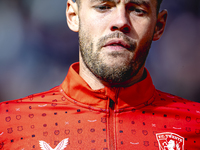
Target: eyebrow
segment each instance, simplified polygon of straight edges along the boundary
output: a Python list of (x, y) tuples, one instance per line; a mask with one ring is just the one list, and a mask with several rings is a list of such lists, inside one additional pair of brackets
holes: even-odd
[(138, 5), (144, 5), (144, 6), (149, 8), (150, 7), (150, 3), (149, 0), (125, 0), (125, 4), (130, 3), (132, 3)]
[(90, 0), (90, 2), (115, 2), (117, 0)]
[[(149, 0), (125, 0), (125, 4), (129, 3), (133, 3), (139, 5), (144, 5), (148, 7), (150, 6), (150, 4)], [(93, 3), (96, 2), (113, 2), (117, 3), (119, 0), (91, 0), (89, 1)]]

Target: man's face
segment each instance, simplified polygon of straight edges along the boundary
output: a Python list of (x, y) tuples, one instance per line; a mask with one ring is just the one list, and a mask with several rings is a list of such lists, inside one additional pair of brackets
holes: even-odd
[(90, 71), (96, 76), (102, 80), (107, 82), (114, 83), (119, 83), (124, 82), (128, 80), (133, 76), (137, 74), (140, 69), (143, 69), (146, 58), (154, 35), (154, 32), (157, 19), (156, 8), (157, 4), (157, 0), (81, 0), (81, 4), (78, 11), (79, 17), (79, 32), (80, 50), (83, 61)]

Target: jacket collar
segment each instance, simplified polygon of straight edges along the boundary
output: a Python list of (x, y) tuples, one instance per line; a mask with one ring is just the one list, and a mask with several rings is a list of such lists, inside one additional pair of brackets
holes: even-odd
[(147, 105), (153, 101), (155, 99), (153, 99), (155, 92), (155, 88), (152, 82), (149, 72), (145, 69), (147, 73), (147, 75), (145, 79), (129, 87), (124, 87), (116, 88), (106, 87), (102, 89), (98, 90), (94, 90), (90, 88), (88, 84), (79, 76), (79, 63), (75, 63), (70, 66), (69, 71), (65, 79), (61, 85), (61, 88), (64, 93), (73, 100), (85, 105), (87, 105), (91, 107), (94, 107), (103, 109), (107, 109), (108, 105), (108, 100), (111, 99), (116, 103), (116, 109), (118, 110), (131, 107), (139, 107)]

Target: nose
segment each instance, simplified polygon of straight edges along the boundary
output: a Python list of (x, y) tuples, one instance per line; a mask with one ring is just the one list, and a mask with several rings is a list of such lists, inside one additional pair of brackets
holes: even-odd
[(120, 9), (116, 9), (116, 11), (115, 11), (113, 16), (114, 16), (111, 22), (111, 31), (116, 31), (116, 30), (120, 31), (124, 33), (129, 33), (131, 29), (130, 27), (130, 23), (128, 15), (125, 9), (126, 8), (118, 8)]

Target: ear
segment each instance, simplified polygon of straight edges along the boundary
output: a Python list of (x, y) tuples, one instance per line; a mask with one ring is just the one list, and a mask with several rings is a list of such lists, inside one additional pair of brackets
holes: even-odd
[(162, 35), (164, 31), (165, 27), (168, 14), (167, 10), (163, 10), (158, 14), (156, 26), (155, 28), (153, 40), (155, 41), (159, 39), (160, 39), (160, 38)]
[(72, 1), (73, 0), (68, 0), (67, 2), (66, 15), (67, 23), (69, 27), (72, 31), (77, 32), (79, 31), (79, 23), (78, 12), (78, 8), (77, 3)]

